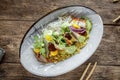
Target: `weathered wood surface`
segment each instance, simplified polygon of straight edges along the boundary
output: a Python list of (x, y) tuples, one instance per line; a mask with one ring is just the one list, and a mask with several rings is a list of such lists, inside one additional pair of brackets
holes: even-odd
[(116, 18), (118, 14), (119, 16), (120, 14), (120, 2), (114, 4), (113, 5), (112, 0), (33, 0), (35, 1), (31, 0), (18, 0), (20, 1), (16, 0), (0, 0), (0, 20), (36, 20), (43, 16), (45, 14), (46, 14), (52, 10), (53, 10), (60, 7), (71, 5), (80, 5), (87, 6), (97, 11), (102, 17), (105, 24), (108, 24), (112, 22), (113, 18)]
[[(94, 63), (97, 60), (98, 64), (96, 69), (90, 80), (120, 80), (120, 32), (120, 22), (112, 24), (112, 20), (115, 18), (119, 15), (120, 15), (120, 2), (114, 4), (113, 5), (112, 0), (33, 0), (0, 0), (0, 47), (4, 48), (6, 50), (6, 54), (1, 64), (0, 65), (0, 80), (79, 80), (80, 77), (87, 64), (90, 62)], [(52, 78), (48, 78), (40, 77), (33, 75), (25, 70), (20, 63), (19, 58), (19, 48), (21, 40), (25, 33), (34, 22), (41, 17), (52, 10), (53, 10), (59, 7), (70, 5), (74, 5), (77, 4), (87, 6), (95, 10), (101, 15), (104, 22), (104, 32), (102, 40), (99, 47), (98, 48), (95, 52), (95, 54), (85, 63), (81, 66), (74, 70), (70, 72), (60, 76)]]
[[(87, 65), (81, 65), (83, 66), (79, 67), (72, 71), (66, 74), (59, 76), (51, 78), (47, 78), (41, 77), (36, 76), (29, 73), (25, 70), (24, 71), (23, 67), (19, 64), (3, 63), (0, 69), (0, 80), (7, 80), (5, 79), (10, 80), (79, 80), (79, 79), (82, 74), (82, 73), (84, 70), (86, 66)], [(90, 80), (119, 80), (120, 78), (119, 73), (120, 75), (120, 70), (119, 66), (97, 66), (95, 71), (93, 75)]]

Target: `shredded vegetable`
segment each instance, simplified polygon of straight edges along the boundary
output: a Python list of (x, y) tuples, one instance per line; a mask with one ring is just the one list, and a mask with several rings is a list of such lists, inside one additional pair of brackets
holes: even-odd
[(48, 24), (47, 25), (47, 29), (46, 27), (43, 31), (43, 34), (38, 37), (39, 36), (34, 36), (34, 39), (33, 50), (36, 56), (39, 61), (47, 63), (49, 62), (56, 63), (64, 60), (80, 52), (81, 48), (83, 48), (86, 44), (89, 37), (90, 32), (92, 28), (92, 24), (91, 20), (86, 17), (77, 18), (72, 16), (62, 16), (64, 17), (59, 17), (58, 20), (55, 21)]

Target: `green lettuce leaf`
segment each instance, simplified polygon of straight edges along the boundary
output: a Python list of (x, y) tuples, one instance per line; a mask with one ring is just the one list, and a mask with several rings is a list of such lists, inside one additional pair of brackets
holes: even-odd
[(74, 46), (69, 46), (71, 47), (66, 47), (65, 50), (68, 54), (73, 54), (76, 50), (77, 48)]
[(83, 36), (79, 36), (78, 40), (80, 41), (78, 42), (82, 42), (81, 43), (85, 41), (86, 38)]
[(90, 31), (92, 27), (92, 24), (90, 20), (88, 19), (86, 19), (86, 26), (87, 32), (91, 32)]
[(69, 32), (70, 32), (69, 26), (71, 25), (67, 22), (64, 22), (61, 26), (62, 33)]
[(45, 48), (41, 48), (40, 51), (40, 53), (44, 56), (46, 56), (45, 52)]

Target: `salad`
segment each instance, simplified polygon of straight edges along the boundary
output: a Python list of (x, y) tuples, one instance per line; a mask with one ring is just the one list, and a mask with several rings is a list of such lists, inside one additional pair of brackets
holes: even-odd
[(87, 41), (89, 37), (90, 32), (92, 27), (92, 23), (89, 18), (85, 17), (78, 18), (71, 16), (63, 16), (61, 17), (60, 17), (56, 20), (46, 25), (47, 26), (46, 28), (42, 30), (43, 34), (39, 36), (34, 36), (33, 52), (34, 52), (36, 57), (40, 62), (49, 63), (56, 63), (64, 60), (74, 55), (79, 53), (82, 47), (83, 48), (87, 43)]

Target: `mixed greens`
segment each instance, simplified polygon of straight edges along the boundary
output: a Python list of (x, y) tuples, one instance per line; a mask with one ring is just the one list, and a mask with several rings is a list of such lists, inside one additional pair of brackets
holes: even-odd
[(75, 54), (79, 53), (81, 48), (83, 48), (86, 44), (89, 37), (89, 34), (92, 27), (92, 24), (90, 20), (86, 17), (77, 18), (72, 16), (62, 16), (64, 17), (59, 17), (58, 20), (55, 21), (48, 24), (47, 25), (47, 26), (44, 30), (43, 28), (43, 33), (42, 35), (38, 37), (39, 36), (34, 36), (34, 43), (33, 47), (34, 46), (33, 50), (36, 56), (39, 61), (47, 63), (48, 62), (50, 62), (55, 63), (66, 59), (74, 55)]

